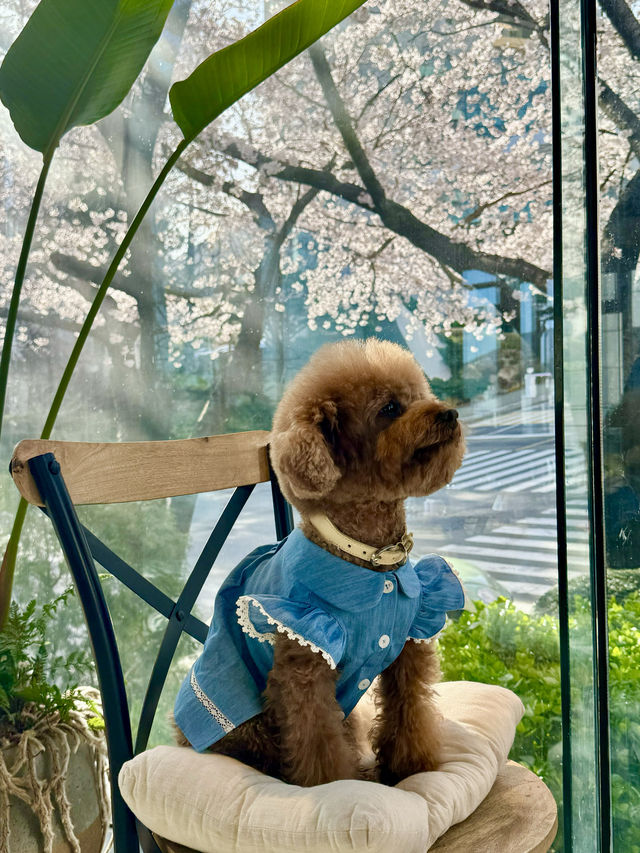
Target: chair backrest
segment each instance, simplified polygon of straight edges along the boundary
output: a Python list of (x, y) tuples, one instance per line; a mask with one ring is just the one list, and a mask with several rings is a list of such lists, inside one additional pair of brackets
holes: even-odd
[[(277, 539), (281, 539), (291, 531), (293, 523), (291, 508), (285, 501), (269, 466), (266, 431), (257, 431), (185, 440), (124, 443), (94, 443), (30, 440), (21, 441), (14, 450), (11, 466), (12, 477), (23, 498), (40, 507), (50, 518), (70, 568), (86, 620), (97, 669), (103, 705), (111, 777), (114, 853), (131, 853), (141, 844), (145, 853), (159, 850), (148, 829), (138, 823), (120, 796), (116, 780), (122, 764), (146, 748), (157, 706), (175, 651), (183, 632), (203, 643), (209, 628), (192, 613), (195, 602), (227, 537), (256, 484), (270, 481)], [(118, 556), (79, 521), (74, 505), (141, 501), (235, 488), (176, 600), (174, 600)], [(132, 741), (132, 729), (119, 652), (113, 626), (96, 567), (96, 562), (166, 618), (167, 623), (149, 680), (138, 723), (135, 746)]]

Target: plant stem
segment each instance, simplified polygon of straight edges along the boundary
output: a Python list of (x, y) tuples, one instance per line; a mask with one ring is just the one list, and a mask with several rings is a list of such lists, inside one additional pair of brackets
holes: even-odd
[[(100, 285), (80, 331), (62, 375), (41, 434), (41, 440), (49, 438), (74, 371), (95, 319), (110, 285), (126, 252), (165, 179), (189, 143), (183, 139), (166, 162), (130, 225)], [(19, 540), (26, 515), (27, 502), (21, 497), (10, 537), (0, 569), (0, 632), (5, 625), (9, 610)]]
[(189, 143), (183, 139), (166, 162), (130, 225), (112, 261), (98, 290), (80, 331), (58, 386), (40, 437), (42, 439), (49, 439), (63, 400), (75, 368), (96, 316), (101, 306), (108, 289), (129, 246), (142, 221), (168, 174)]
[(28, 505), (27, 501), (21, 497), (14, 521), (13, 526), (0, 569), (0, 633), (4, 627), (9, 613), (18, 546), (25, 518)]
[(7, 319), (5, 335), (0, 360), (0, 435), (2, 429), (13, 340), (22, 288), (33, 236), (45, 185), (49, 169), (55, 149), (51, 148), (46, 151), (43, 156), (43, 164), (32, 201), (15, 276), (14, 285)]

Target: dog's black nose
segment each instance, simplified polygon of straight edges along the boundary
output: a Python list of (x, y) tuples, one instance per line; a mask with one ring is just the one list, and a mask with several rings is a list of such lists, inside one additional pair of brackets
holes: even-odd
[(458, 417), (458, 411), (455, 409), (447, 409), (447, 410), (440, 411), (436, 417), (436, 421), (447, 423), (452, 423), (456, 421)]

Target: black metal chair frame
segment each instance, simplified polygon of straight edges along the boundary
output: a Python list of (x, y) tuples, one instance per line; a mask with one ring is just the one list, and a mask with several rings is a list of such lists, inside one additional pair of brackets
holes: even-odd
[[(256, 484), (237, 487), (220, 515), (176, 602), (123, 560), (80, 523), (55, 456), (49, 452), (29, 459), (29, 467), (43, 502), (43, 510), (51, 520), (70, 568), (86, 621), (96, 665), (103, 706), (111, 782), (114, 853), (132, 853), (142, 847), (144, 853), (159, 853), (159, 848), (149, 830), (136, 819), (122, 798), (116, 782), (122, 764), (146, 748), (156, 710), (175, 651), (183, 631), (203, 644), (209, 627), (192, 614), (192, 609), (222, 547)], [(149, 680), (140, 715), (135, 744), (132, 740), (132, 728), (119, 653), (112, 622), (96, 567), (96, 562), (167, 619), (167, 624)], [(275, 477), (271, 474), (272, 499), (277, 539), (283, 539), (293, 528), (292, 509), (283, 497)]]

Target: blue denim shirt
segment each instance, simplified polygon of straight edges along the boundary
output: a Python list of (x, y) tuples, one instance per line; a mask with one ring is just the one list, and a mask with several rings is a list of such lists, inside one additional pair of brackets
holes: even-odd
[(407, 639), (429, 640), (445, 626), (446, 612), (465, 607), (465, 593), (459, 580), (443, 557), (431, 555), (384, 573), (361, 567), (333, 555), (310, 541), (297, 529), (281, 543), (256, 548), (230, 573), (217, 594), (212, 623), (202, 652), (182, 684), (175, 703), (175, 721), (196, 750), (203, 751), (227, 733), (262, 710), (262, 696), (273, 661), (273, 644), (277, 632), (283, 632), (324, 657), (328, 665), (339, 670), (335, 696), (347, 717), (376, 676), (398, 657)]

